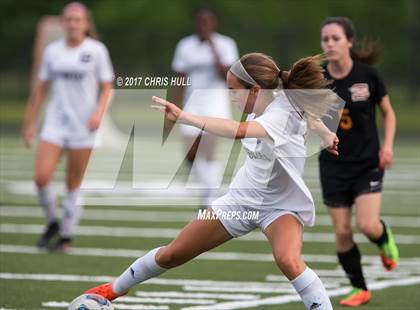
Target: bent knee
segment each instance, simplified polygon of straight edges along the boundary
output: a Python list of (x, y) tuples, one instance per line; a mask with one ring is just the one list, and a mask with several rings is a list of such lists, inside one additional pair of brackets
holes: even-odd
[(341, 227), (335, 229), (335, 233), (337, 241), (345, 241), (352, 240), (353, 233), (351, 227)]
[(164, 247), (156, 253), (156, 261), (158, 265), (164, 268), (169, 269), (181, 265), (187, 261), (189, 260), (182, 256), (182, 255), (181, 251), (172, 246), (169, 245)]
[(36, 185), (36, 186), (41, 188), (47, 186), (50, 182), (50, 176), (46, 174), (42, 173), (36, 173), (34, 177), (34, 181)]
[(377, 230), (377, 224), (373, 222), (359, 222), (358, 224), (357, 222), (357, 227), (361, 233), (362, 233), (367, 236), (375, 235), (375, 234)]
[(351, 229), (336, 229), (335, 233), (336, 239), (336, 247), (339, 252), (345, 251), (349, 249), (353, 244), (353, 234)]
[(290, 274), (299, 273), (299, 270), (302, 269), (302, 264), (303, 262), (300, 256), (300, 255), (295, 254), (291, 253), (279, 253), (274, 255), (276, 263), (281, 270), (286, 274)]

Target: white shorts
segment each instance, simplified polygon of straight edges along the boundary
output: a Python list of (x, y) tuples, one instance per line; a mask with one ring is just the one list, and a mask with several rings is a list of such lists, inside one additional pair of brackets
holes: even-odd
[[(219, 220), (231, 236), (235, 238), (245, 235), (258, 227), (264, 232), (269, 225), (278, 218), (284, 215), (289, 214), (295, 217), (303, 226), (304, 222), (299, 213), (291, 210), (270, 208), (271, 207), (253, 207), (237, 204), (235, 202), (229, 194), (227, 194), (213, 201), (211, 208), (218, 217)], [(239, 215), (237, 218), (228, 219), (222, 215), (233, 214)], [(256, 217), (249, 216), (251, 212), (258, 212)]]
[[(227, 89), (195, 89), (189, 97), (183, 108), (183, 111), (202, 116), (223, 118), (228, 119), (232, 118), (230, 101)], [(189, 136), (198, 136), (202, 130), (195, 127), (186, 125), (180, 125), (179, 127), (182, 134)]]
[(58, 124), (53, 124), (54, 122), (47, 119), (43, 127), (40, 135), (40, 139), (51, 143), (66, 149), (83, 149), (92, 148), (98, 144), (96, 140), (96, 132), (92, 132), (86, 133), (87, 132), (80, 133), (76, 132), (68, 126), (63, 125), (59, 126), (55, 126)]

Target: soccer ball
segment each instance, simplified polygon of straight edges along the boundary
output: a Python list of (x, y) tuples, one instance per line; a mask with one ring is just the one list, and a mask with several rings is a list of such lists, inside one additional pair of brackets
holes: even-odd
[(114, 310), (114, 308), (110, 301), (109, 301), (103, 297), (97, 294), (84, 294), (74, 299), (69, 305), (68, 309), (71, 310)]

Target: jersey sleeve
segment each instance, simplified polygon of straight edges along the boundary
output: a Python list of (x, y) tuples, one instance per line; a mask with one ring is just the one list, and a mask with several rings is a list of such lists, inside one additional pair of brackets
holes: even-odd
[(175, 51), (174, 57), (172, 63), (172, 69), (174, 72), (181, 73), (186, 73), (188, 65), (186, 59), (184, 49), (184, 42), (181, 40), (177, 45)]
[(221, 58), (221, 62), (226, 66), (231, 66), (235, 61), (239, 59), (238, 49), (236, 43), (233, 39), (229, 39), (222, 53)]
[(372, 95), (372, 102), (376, 104), (379, 104), (384, 96), (388, 94), (387, 93), (385, 85), (383, 81), (378, 72), (374, 69), (373, 70), (373, 75), (374, 91)]
[(274, 145), (278, 146), (286, 144), (289, 139), (286, 129), (289, 116), (291, 116), (291, 113), (287, 113), (287, 111), (280, 109), (273, 109), (265, 113), (258, 117), (253, 120), (261, 125), (265, 130), (270, 138), (274, 141)]
[(100, 51), (98, 57), (97, 69), (98, 77), (100, 82), (112, 82), (114, 79), (114, 71), (110, 57), (108, 50), (105, 46), (101, 46)]
[(43, 52), (41, 62), (39, 69), (38, 76), (39, 79), (44, 81), (48, 81), (52, 79), (51, 67), (50, 60), (50, 49), (47, 47)]

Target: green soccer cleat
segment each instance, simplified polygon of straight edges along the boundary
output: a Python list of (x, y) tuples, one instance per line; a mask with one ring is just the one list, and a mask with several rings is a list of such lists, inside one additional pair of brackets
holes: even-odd
[(370, 291), (365, 290), (358, 288), (353, 288), (350, 292), (345, 298), (340, 301), (340, 305), (348, 307), (358, 307), (369, 302), (372, 296)]
[(399, 258), (399, 251), (394, 239), (391, 229), (385, 224), (385, 227), (387, 235), (387, 242), (386, 242), (381, 246), (381, 250), (380, 254), (383, 265), (384, 266), (386, 270), (391, 271), (397, 267), (397, 265)]

